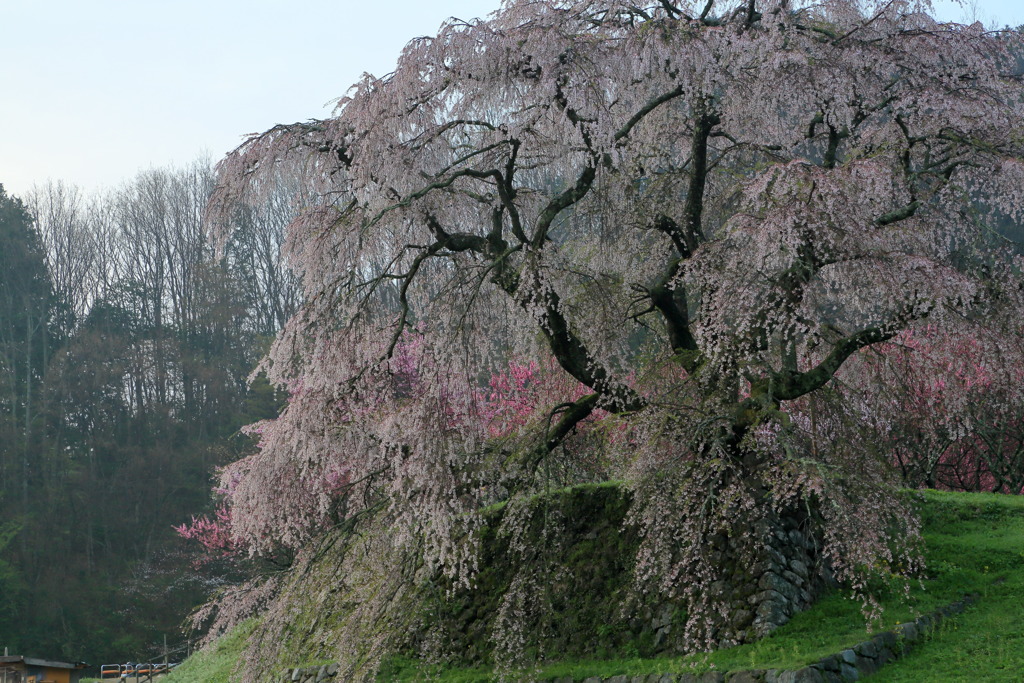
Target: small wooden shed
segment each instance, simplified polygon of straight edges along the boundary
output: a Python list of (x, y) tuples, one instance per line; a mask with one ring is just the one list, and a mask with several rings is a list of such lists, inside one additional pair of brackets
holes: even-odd
[(0, 656), (0, 683), (78, 683), (80, 679), (82, 670), (87, 666), (83, 663), (69, 663), (22, 656), (6, 656)]

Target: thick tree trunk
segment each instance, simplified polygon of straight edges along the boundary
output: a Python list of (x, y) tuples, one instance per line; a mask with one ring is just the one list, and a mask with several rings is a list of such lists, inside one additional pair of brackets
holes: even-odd
[[(690, 631), (690, 637), (717, 647), (726, 647), (758, 640), (788, 622), (795, 614), (808, 608), (827, 586), (835, 585), (831, 570), (823, 555), (820, 528), (813, 505), (800, 498), (781, 506), (773, 497), (772, 487), (764, 480), (764, 458), (743, 445), (749, 427), (738, 423), (721, 444), (724, 448), (723, 458), (734, 465), (718, 483), (720, 495), (734, 502), (725, 505), (732, 515), (713, 522), (720, 531), (709, 531), (703, 556), (707, 569), (693, 568), (696, 577), (709, 571), (712, 582), (702, 590), (690, 591), (690, 607), (707, 616), (702, 626)], [(678, 643), (682, 651), (691, 648), (694, 642)], [(746, 492), (736, 499), (737, 489)]]

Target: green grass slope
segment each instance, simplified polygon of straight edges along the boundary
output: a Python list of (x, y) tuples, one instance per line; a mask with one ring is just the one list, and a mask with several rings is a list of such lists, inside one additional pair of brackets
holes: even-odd
[(208, 647), (195, 653), (173, 670), (170, 675), (163, 679), (164, 683), (229, 683), (232, 679), (231, 675), (251, 633), (257, 624), (257, 620), (250, 620), (241, 624)]
[(872, 680), (882, 683), (925, 683), (939, 680), (950, 683), (983, 681), (990, 683), (1024, 681), (1024, 498), (989, 494), (955, 494), (928, 492), (925, 513), (927, 550), (931, 571), (952, 584), (958, 581), (963, 589), (979, 592), (980, 598), (976, 605), (901, 660), (880, 671)]

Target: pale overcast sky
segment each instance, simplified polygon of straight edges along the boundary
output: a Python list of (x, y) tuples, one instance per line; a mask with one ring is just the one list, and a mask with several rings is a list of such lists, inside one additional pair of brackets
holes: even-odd
[[(261, 131), (277, 123), (326, 117), (331, 103), (365, 72), (382, 75), (391, 70), (402, 47), (412, 37), (433, 33), (449, 15), (467, 19), (488, 14), (499, 6), (501, 0), (390, 0), (386, 2), (359, 2), (355, 0), (304, 0), (288, 5), (282, 0), (10, 0), (0, 14), (0, 181), (11, 194), (24, 194), (34, 184), (58, 178), (89, 190), (115, 186), (145, 168), (187, 163), (204, 153), (217, 159), (239, 143), (247, 133)], [(1024, 3), (1019, 0), (977, 0), (976, 14), (988, 25), (1024, 25)], [(950, 21), (971, 15), (947, 0), (936, 0), (939, 17)]]

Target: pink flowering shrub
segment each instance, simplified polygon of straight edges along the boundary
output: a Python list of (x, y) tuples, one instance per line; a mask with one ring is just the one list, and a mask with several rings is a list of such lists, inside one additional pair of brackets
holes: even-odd
[(544, 405), (539, 399), (542, 390), (539, 386), (539, 364), (532, 360), (525, 363), (509, 361), (507, 369), (493, 374), (489, 380), (484, 402), (481, 411), (481, 418), (485, 421), (489, 435), (495, 437), (505, 436), (524, 425), (536, 412), (538, 408)]
[[(550, 419), (550, 407), (562, 401), (574, 401), (589, 393), (588, 387), (562, 372), (554, 358), (548, 357), (544, 362), (511, 360), (504, 369), (494, 372), (488, 380), (487, 389), (483, 390), (479, 407), (480, 417), (486, 426), (488, 436), (494, 438), (506, 437), (519, 430), (532, 421)], [(606, 411), (598, 409), (576, 428), (585, 432), (588, 426), (608, 415)]]
[(231, 528), (231, 509), (227, 503), (221, 503), (215, 510), (212, 518), (204, 515), (198, 517), (193, 516), (190, 523), (184, 523), (173, 528), (182, 538), (199, 543), (204, 549), (208, 559), (219, 557), (221, 558), (235, 556), (240, 552), (240, 546), (233, 536)]
[(1019, 340), (981, 330), (941, 331), (931, 325), (907, 331), (863, 356), (861, 363), (867, 375), (860, 388), (869, 401), (865, 409), (871, 411), (878, 440), (907, 485), (967, 491), (988, 491), (1018, 494), (1024, 490), (1024, 367)]

